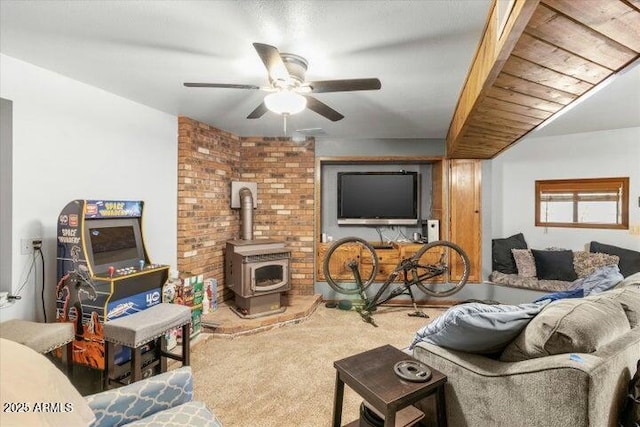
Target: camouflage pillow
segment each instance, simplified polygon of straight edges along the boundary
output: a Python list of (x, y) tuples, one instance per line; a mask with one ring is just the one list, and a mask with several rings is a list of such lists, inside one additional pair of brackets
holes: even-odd
[(532, 253), (530, 249), (511, 249), (517, 268), (518, 276), (525, 277), (536, 277), (536, 267), (534, 259)]
[(592, 253), (584, 251), (575, 251), (573, 259), (574, 267), (576, 273), (579, 278), (587, 277), (598, 268), (610, 265), (618, 265), (619, 260), (619, 256), (600, 253)]

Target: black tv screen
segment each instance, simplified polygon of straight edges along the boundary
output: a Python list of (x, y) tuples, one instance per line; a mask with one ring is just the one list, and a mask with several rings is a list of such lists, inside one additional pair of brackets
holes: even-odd
[(117, 219), (87, 219), (85, 226), (85, 235), (88, 245), (88, 256), (95, 272), (101, 273), (107, 271), (108, 267), (112, 266), (117, 269), (119, 268), (137, 266), (140, 259), (145, 260), (144, 249), (139, 221), (135, 218), (119, 218)]
[(419, 217), (419, 176), (417, 172), (338, 172), (338, 225), (358, 224), (371, 225), (414, 225), (418, 223)]
[(91, 239), (91, 245), (95, 264), (104, 264), (134, 259), (138, 256), (137, 245), (134, 230), (132, 226), (118, 226), (120, 227), (96, 228), (92, 229), (90, 233)]

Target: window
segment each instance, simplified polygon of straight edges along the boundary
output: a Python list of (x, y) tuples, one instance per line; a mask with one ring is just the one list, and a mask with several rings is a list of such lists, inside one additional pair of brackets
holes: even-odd
[(628, 229), (629, 183), (629, 177), (619, 178), (574, 179), (560, 180), (541, 180), (535, 182), (536, 206), (535, 226), (551, 227), (590, 228)]

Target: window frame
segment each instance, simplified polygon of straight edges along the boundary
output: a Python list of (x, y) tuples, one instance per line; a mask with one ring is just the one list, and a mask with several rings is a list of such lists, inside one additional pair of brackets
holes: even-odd
[[(629, 177), (615, 177), (613, 178), (560, 179), (554, 180), (535, 180), (535, 226), (546, 227), (579, 228), (608, 229), (629, 229)], [(574, 193), (574, 216), (575, 218), (578, 200), (575, 200), (575, 194), (582, 190), (608, 189), (621, 188), (622, 192), (619, 204), (621, 222), (613, 224), (595, 223), (559, 222), (544, 222), (541, 218), (541, 195), (544, 190), (548, 190), (563, 191), (569, 193)]]

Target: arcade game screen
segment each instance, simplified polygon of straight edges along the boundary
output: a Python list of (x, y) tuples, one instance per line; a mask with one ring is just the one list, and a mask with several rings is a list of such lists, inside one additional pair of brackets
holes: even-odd
[(132, 226), (117, 226), (115, 227), (107, 227), (91, 229), (90, 236), (94, 264), (101, 265), (135, 259), (139, 257), (139, 253), (134, 230)]

